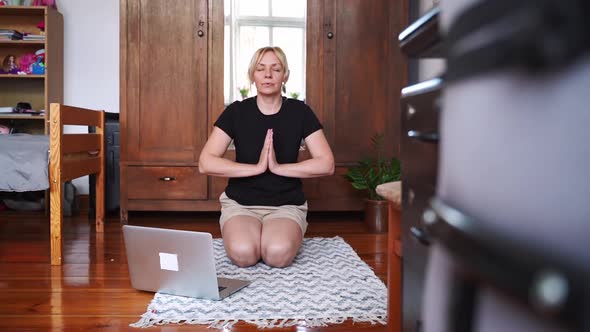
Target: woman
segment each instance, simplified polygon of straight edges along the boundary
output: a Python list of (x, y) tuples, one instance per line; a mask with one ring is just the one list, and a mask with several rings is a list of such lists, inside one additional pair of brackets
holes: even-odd
[[(331, 175), (334, 171), (334, 159), (321, 125), (311, 109), (301, 101), (282, 97), (281, 92), (290, 75), (285, 54), (279, 47), (262, 47), (254, 53), (248, 69), (249, 80), (256, 85), (257, 96), (237, 101), (227, 107), (216, 122), (209, 138), (200, 155), (199, 168), (202, 173), (230, 178), (225, 192), (220, 196), (221, 210), (220, 224), (225, 248), (230, 259), (237, 265), (243, 267), (254, 265), (261, 259), (269, 266), (284, 267), (290, 265), (298, 251), (307, 227), (307, 204), (302, 189), (301, 178)], [(297, 158), (302, 138), (311, 155), (310, 159), (298, 163)], [(236, 150), (236, 162), (222, 157), (233, 139)]]

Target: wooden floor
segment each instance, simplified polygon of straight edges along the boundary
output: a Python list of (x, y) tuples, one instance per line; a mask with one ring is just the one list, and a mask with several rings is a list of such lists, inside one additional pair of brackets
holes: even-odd
[[(128, 325), (138, 320), (153, 297), (153, 293), (135, 291), (130, 284), (120, 225), (116, 216), (107, 217), (104, 234), (95, 233), (91, 222), (85, 215), (64, 219), (64, 248), (63, 267), (49, 266), (49, 232), (48, 217), (39, 214), (29, 213), (0, 212), (0, 331), (141, 331)], [(362, 222), (360, 213), (340, 213), (310, 214), (308, 220), (310, 224), (306, 236), (341, 236), (354, 248), (361, 258), (371, 266), (379, 277), (385, 282), (387, 271), (387, 240), (385, 234), (368, 234)], [(159, 213), (138, 213), (130, 215), (130, 224), (210, 232), (215, 237), (220, 237), (216, 213), (189, 213), (181, 214)], [(265, 331), (387, 331), (387, 326), (367, 324), (353, 324), (349, 321), (342, 324), (319, 328), (307, 328), (297, 327), (278, 329), (265, 329)], [(213, 331), (204, 325), (167, 325), (148, 329), (145, 331)], [(257, 327), (244, 323), (239, 323), (230, 331), (254, 331)]]

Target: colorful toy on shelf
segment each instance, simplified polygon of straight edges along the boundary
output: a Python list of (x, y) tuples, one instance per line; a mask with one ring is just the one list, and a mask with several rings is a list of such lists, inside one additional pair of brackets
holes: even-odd
[(44, 75), (45, 73), (45, 62), (44, 64), (45, 50), (41, 49), (35, 52), (35, 61), (36, 62), (31, 65), (31, 73), (33, 74), (40, 75)]
[(36, 62), (31, 65), (31, 73), (37, 75), (44, 75), (45, 73), (45, 64), (41, 62), (42, 60), (43, 59), (38, 57), (36, 61)]
[(54, 8), (57, 8), (57, 5), (56, 0), (34, 0), (33, 2), (33, 6), (46, 6)]
[(45, 53), (45, 49), (40, 49), (35, 52), (35, 59), (40, 58), (43, 63), (44, 61)]
[(46, 69), (45, 60), (45, 49), (40, 49), (34, 53), (30, 53), (22, 55), (18, 59), (17, 73), (23, 75), (32, 74), (41, 75), (45, 74)]
[(16, 63), (16, 59), (14, 55), (8, 54), (4, 59), (2, 63), (2, 67), (0, 69), (0, 74), (17, 74), (19, 70), (17, 69), (19, 69)]
[(30, 74), (31, 72), (31, 65), (36, 62), (35, 55), (31, 53), (30, 53), (22, 55), (18, 60), (19, 66), (19, 74)]

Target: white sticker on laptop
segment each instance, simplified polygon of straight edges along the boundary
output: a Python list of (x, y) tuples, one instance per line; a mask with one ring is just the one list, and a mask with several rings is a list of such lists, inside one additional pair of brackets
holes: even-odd
[(179, 271), (178, 264), (178, 259), (177, 254), (164, 253), (160, 252), (159, 254), (160, 258), (160, 266), (162, 270), (177, 271)]

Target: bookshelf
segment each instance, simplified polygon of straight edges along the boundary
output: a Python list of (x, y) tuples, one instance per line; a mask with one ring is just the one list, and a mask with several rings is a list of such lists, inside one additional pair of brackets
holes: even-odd
[(0, 65), (7, 55), (13, 55), (18, 59), (26, 54), (34, 54), (37, 50), (45, 49), (45, 75), (34, 75), (0, 74), (0, 107), (15, 107), (18, 102), (29, 102), (35, 111), (45, 110), (45, 115), (0, 114), (0, 124), (7, 125), (21, 132), (36, 134), (48, 134), (49, 104), (53, 102), (63, 103), (63, 16), (55, 9), (42, 6), (0, 6), (0, 29), (15, 30), (24, 33), (39, 34), (38, 24), (44, 21), (45, 29), (45, 40), (0, 40)]

